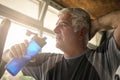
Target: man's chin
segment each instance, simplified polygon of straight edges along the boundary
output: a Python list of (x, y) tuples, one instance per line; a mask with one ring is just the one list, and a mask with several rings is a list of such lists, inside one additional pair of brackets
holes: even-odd
[(58, 43), (56, 43), (56, 48), (60, 48), (60, 44)]
[(56, 44), (56, 48), (59, 48), (59, 45)]

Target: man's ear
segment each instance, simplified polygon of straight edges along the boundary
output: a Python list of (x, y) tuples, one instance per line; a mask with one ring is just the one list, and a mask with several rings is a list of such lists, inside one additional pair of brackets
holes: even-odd
[(82, 27), (80, 34), (81, 32), (81, 36), (86, 36), (87, 32), (88, 34), (88, 29), (84, 27), (83, 29)]
[(79, 36), (79, 40), (80, 39), (86, 38), (85, 37), (88, 32), (88, 29), (84, 27), (85, 28), (80, 29), (82, 30), (78, 32)]

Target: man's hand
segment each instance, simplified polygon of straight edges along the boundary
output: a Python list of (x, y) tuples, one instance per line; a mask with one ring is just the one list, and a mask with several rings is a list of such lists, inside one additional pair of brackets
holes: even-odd
[[(27, 47), (29, 44), (29, 43), (26, 39), (23, 43), (13, 45), (13, 46), (9, 48), (11, 49), (7, 49), (3, 54), (2, 59), (6, 62), (7, 62), (14, 58), (20, 58), (24, 56), (25, 54), (26, 56), (27, 51)], [(46, 42), (45, 43), (45, 38), (40, 38), (36, 36), (35, 36), (31, 39), (35, 40), (42, 48), (44, 46)]]
[(26, 40), (24, 43), (16, 44), (12, 46), (8, 49), (5, 51), (4, 52), (2, 58), (5, 62), (7, 62), (14, 58), (19, 58), (25, 55), (26, 53), (26, 49), (28, 45), (28, 42)]
[(96, 33), (97, 32), (100, 30), (101, 26), (98, 22), (98, 20), (96, 19), (93, 20), (92, 18), (91, 23), (91, 39)]

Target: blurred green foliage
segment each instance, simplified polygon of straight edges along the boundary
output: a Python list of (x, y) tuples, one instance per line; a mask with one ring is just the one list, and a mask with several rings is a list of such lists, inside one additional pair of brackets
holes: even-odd
[(25, 76), (21, 73), (23, 72), (19, 72), (16, 76), (13, 76), (6, 71), (5, 72), (3, 76), (0, 80), (35, 80), (35, 79), (29, 76)]

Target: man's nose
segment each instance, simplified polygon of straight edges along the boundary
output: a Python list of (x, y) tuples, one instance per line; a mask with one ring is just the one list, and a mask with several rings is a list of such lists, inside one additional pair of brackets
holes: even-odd
[(54, 32), (57, 33), (60, 31), (59, 28), (59, 26), (57, 26), (54, 28)]

